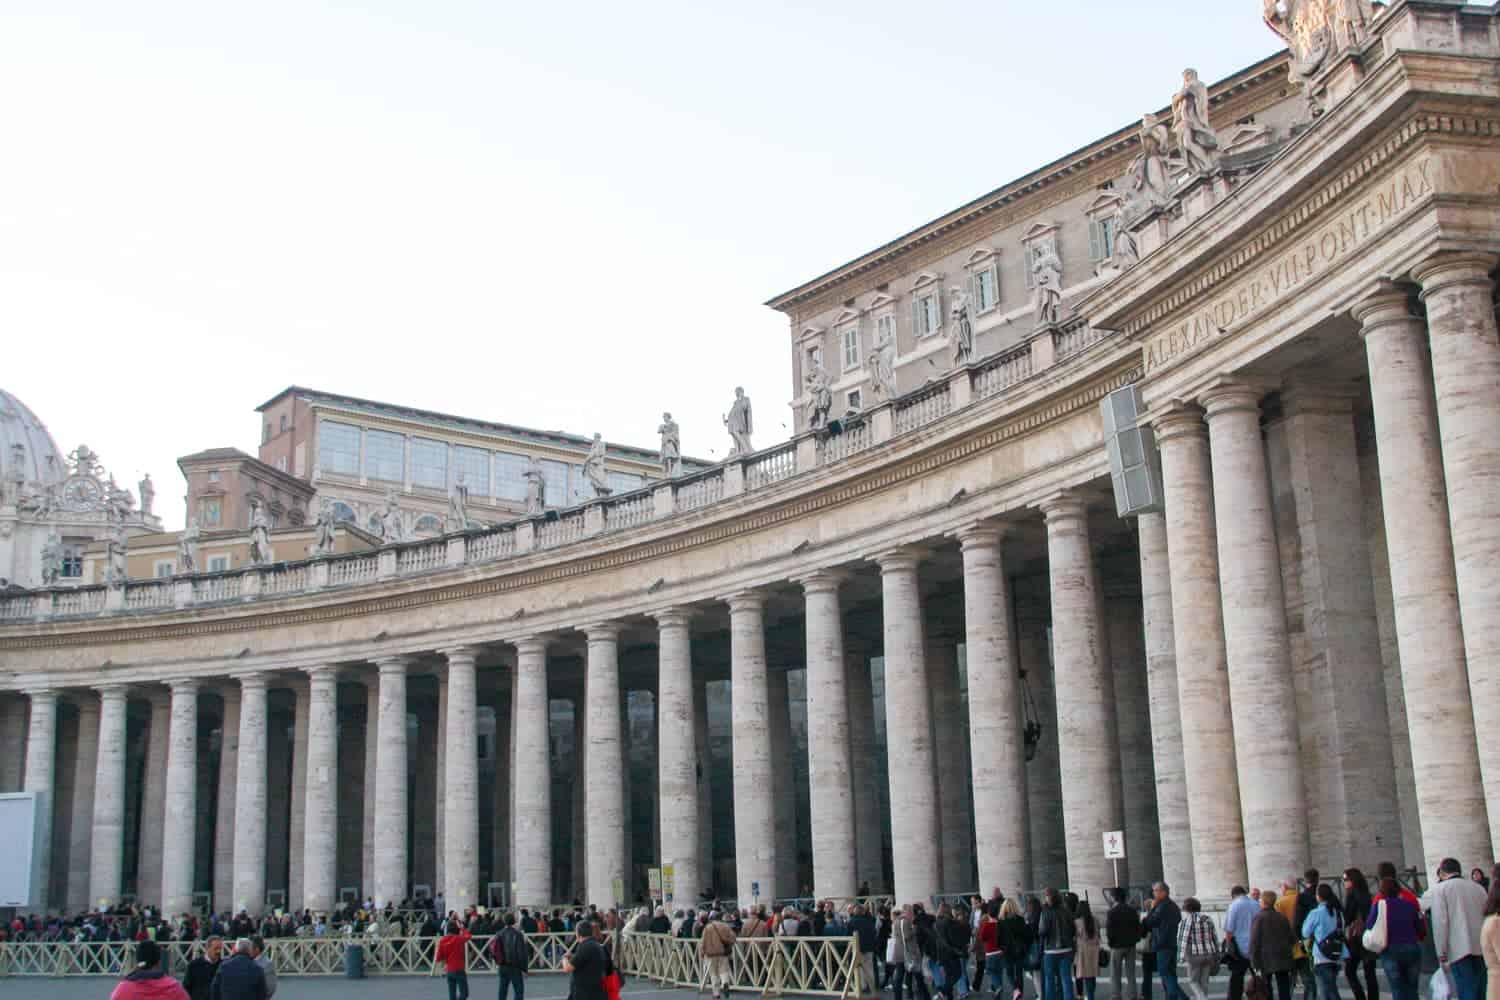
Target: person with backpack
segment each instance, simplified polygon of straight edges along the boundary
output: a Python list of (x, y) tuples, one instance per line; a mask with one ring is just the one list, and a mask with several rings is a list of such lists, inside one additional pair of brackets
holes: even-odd
[[(1138, 994), (1136, 975), (1135, 950), (1141, 936), (1140, 918), (1130, 903), (1124, 888), (1117, 888), (1112, 891), (1115, 901), (1105, 916), (1105, 927), (1111, 974), (1111, 997), (1115, 1000), (1137, 1000)], [(1122, 993), (1122, 977), (1128, 984), (1128, 993)]]
[(504, 916), (502, 930), (492, 938), (489, 947), (489, 955), (496, 963), (499, 981), (498, 1000), (507, 1000), (508, 993), (513, 990), (516, 1000), (524, 1000), (525, 988), (525, 978), (529, 971), (530, 948), (525, 936), (516, 926), (516, 914), (508, 912)]
[(1326, 884), (1318, 883), (1315, 895), (1319, 904), (1304, 920), (1300, 930), (1303, 939), (1311, 943), (1311, 956), (1320, 1000), (1339, 1000), (1338, 979), (1345, 948), (1343, 917), (1332, 889)]

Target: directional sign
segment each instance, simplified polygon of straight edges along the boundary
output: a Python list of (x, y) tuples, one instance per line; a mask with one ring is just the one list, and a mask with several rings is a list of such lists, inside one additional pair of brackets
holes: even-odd
[(1117, 860), (1126, 858), (1124, 831), (1111, 831), (1103, 834), (1104, 854), (1105, 859)]
[(760, 895), (760, 883), (757, 881), (752, 881), (751, 886), (751, 894), (754, 899), (758, 899)]

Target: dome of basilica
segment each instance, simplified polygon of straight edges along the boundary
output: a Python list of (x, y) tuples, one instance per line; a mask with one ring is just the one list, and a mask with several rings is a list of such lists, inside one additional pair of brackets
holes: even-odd
[(41, 420), (17, 397), (0, 388), (0, 461), (3, 465), (4, 478), (12, 483), (19, 479), (27, 483), (38, 483), (44, 488), (59, 486), (67, 479), (68, 469), (62, 452)]

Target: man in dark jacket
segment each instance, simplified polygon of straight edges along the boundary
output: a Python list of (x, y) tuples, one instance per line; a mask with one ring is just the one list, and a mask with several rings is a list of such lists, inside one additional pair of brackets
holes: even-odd
[(497, 966), (499, 986), (499, 1000), (507, 1000), (508, 991), (514, 990), (516, 1000), (524, 1000), (525, 988), (525, 977), (529, 971), (530, 947), (524, 936), (516, 927), (516, 919), (514, 913), (505, 913), (503, 920), (504, 926), (491, 943), (490, 953)]
[(609, 960), (603, 948), (594, 937), (593, 925), (587, 920), (579, 922), (576, 931), (578, 942), (572, 955), (564, 959), (563, 969), (571, 975), (570, 1000), (608, 1000), (603, 985), (603, 980)]
[(267, 1000), (268, 996), (265, 975), (252, 956), (252, 944), (248, 938), (240, 938), (236, 943), (234, 955), (222, 963), (211, 985), (210, 1000)]
[(1181, 918), (1180, 910), (1170, 896), (1169, 886), (1159, 881), (1153, 888), (1154, 900), (1148, 913), (1143, 921), (1143, 927), (1150, 935), (1151, 947), (1167, 1000), (1187, 1000), (1176, 977), (1177, 961), (1177, 936)]
[[(1112, 892), (1115, 902), (1106, 915), (1106, 934), (1109, 950), (1112, 989), (1111, 996), (1117, 998), (1134, 998), (1138, 996), (1136, 977), (1135, 948), (1142, 934), (1140, 917), (1128, 901), (1124, 888), (1117, 888)], [(1128, 985), (1128, 993), (1122, 993), (1122, 978)]]
[(222, 939), (217, 936), (210, 936), (206, 941), (202, 952), (191, 960), (182, 983), (191, 1000), (209, 1000), (211, 985), (221, 963), (222, 955)]

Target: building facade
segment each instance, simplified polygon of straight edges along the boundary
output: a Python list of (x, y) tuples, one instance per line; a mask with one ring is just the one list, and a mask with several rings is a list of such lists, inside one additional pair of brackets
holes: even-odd
[[(634, 898), (641, 859), (673, 865), (679, 901), (711, 888), (749, 903), (797, 895), (852, 896), (863, 883), (911, 901), (946, 892), (1067, 886), (1082, 894), (1116, 883), (1101, 835), (1124, 831), (1123, 882), (1165, 878), (1177, 893), (1223, 898), (1232, 884), (1271, 884), (1307, 866), (1487, 864), (1500, 846), (1500, 522), (1490, 510), (1500, 469), (1500, 353), (1493, 282), (1500, 249), (1500, 21), (1492, 10), (1443, 0), (1397, 0), (1382, 9), (1300, 0), (1271, 12), (1293, 49), (1209, 88), (1186, 75), (1169, 111), (1092, 146), (772, 301), (790, 317), (802, 414), (792, 441), (544, 517), (350, 554), (117, 589), (83, 610), (40, 590), (0, 598), (0, 789), (29, 789), (51, 802), (39, 909), (135, 897), (224, 908), (327, 907), (346, 889), (396, 902), (429, 885), (457, 908), (502, 887), (520, 904), (576, 895), (602, 905)], [(1161, 455), (1160, 504), (1119, 517), (1110, 462), (1100, 402), (1133, 385)]]

